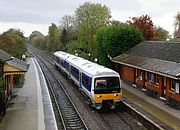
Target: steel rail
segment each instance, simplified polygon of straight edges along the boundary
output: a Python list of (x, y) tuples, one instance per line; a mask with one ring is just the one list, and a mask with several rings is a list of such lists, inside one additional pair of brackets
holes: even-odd
[[(47, 59), (41, 54), (37, 54), (37, 50), (36, 53), (32, 48), (28, 50), (37, 58), (37, 60), (39, 63), (45, 76), (48, 77), (45, 79), (49, 79), (48, 81), (51, 85), (53, 91), (52, 91), (55, 98), (57, 102), (60, 115), (61, 119), (63, 123), (64, 129), (68, 130), (72, 129), (71, 130), (75, 129), (78, 130), (78, 129), (87, 130), (88, 128), (80, 115), (72, 101), (65, 90), (62, 84), (59, 80), (55, 75), (44, 62), (43, 59)], [(54, 79), (52, 82), (50, 79), (50, 77)], [(48, 62), (49, 62), (52, 64), (49, 60)], [(45, 69), (46, 67), (46, 71)]]

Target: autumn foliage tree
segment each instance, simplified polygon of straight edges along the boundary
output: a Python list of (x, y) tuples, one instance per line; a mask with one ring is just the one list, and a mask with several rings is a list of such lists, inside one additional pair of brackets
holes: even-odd
[(140, 32), (142, 32), (143, 35), (146, 40), (151, 40), (153, 38), (154, 34), (153, 27), (153, 23), (150, 17), (151, 16), (145, 15), (143, 15), (139, 17), (132, 17), (131, 20), (130, 20), (126, 22), (132, 25), (137, 28)]

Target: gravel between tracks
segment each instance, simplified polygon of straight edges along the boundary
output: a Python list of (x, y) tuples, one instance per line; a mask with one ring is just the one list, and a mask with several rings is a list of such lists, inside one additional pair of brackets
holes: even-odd
[[(139, 130), (147, 130), (140, 123), (131, 116), (126, 113), (121, 111), (122, 112), (117, 111), (119, 112), (110, 111), (106, 112), (98, 111), (92, 108), (87, 104), (82, 96), (75, 85), (69, 80), (67, 80), (67, 78), (51, 64), (48, 62), (47, 61), (48, 66), (50, 66), (56, 76), (60, 79), (62, 84), (63, 84), (64, 88), (70, 97), (80, 114), (86, 124), (89, 129), (90, 130), (118, 130), (116, 129), (123, 130), (132, 130), (130, 129)], [(126, 121), (127, 119), (129, 123), (130, 122), (132, 123), (128, 124)], [(128, 119), (127, 117), (128, 115)]]

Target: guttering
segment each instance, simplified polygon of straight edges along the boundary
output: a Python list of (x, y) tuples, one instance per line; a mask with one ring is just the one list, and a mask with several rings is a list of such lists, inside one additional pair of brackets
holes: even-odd
[(169, 75), (159, 72), (158, 72), (151, 70), (150, 70), (143, 68), (133, 65), (125, 63), (118, 61), (112, 59), (111, 61), (113, 61), (113, 62), (125, 65), (131, 67), (138, 69), (139, 69), (153, 73), (158, 74), (162, 76), (168, 77), (173, 79), (180, 80), (180, 78), (179, 78)]

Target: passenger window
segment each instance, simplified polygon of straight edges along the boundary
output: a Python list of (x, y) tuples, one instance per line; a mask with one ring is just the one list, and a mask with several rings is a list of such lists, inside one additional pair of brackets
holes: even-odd
[(89, 85), (88, 79), (84, 76), (82, 76), (82, 82), (84, 86), (88, 87)]
[(86, 90), (89, 90), (90, 92), (91, 88), (91, 78), (87, 76), (83, 73), (82, 74), (82, 85), (88, 89)]

